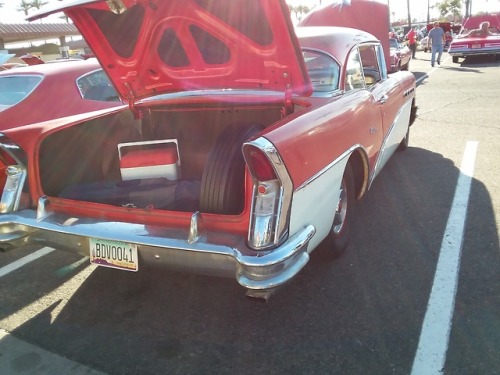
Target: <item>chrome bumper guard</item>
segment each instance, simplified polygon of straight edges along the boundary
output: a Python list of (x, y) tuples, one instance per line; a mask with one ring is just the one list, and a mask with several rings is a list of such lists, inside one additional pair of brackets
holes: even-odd
[(247, 295), (252, 296), (270, 295), (275, 289), (290, 280), (302, 269), (309, 259), (307, 248), (310, 240), (315, 235), (315, 229), (311, 224), (305, 227), (273, 251), (255, 251), (247, 247), (243, 237), (219, 232), (198, 233), (195, 237), (189, 227), (184, 230), (130, 223), (101, 221), (93, 219), (70, 217), (53, 213), (40, 217), (35, 210), (22, 210), (17, 212), (0, 215), (0, 248), (17, 247), (22, 244), (36, 244), (77, 253), (84, 256), (89, 256), (89, 238), (97, 238), (138, 244), (139, 264), (156, 264), (206, 275), (235, 277), (239, 284), (248, 289)]

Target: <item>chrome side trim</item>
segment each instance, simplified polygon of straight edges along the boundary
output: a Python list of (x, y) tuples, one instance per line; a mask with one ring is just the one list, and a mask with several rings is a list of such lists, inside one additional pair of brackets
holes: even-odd
[(355, 144), (345, 151), (339, 156), (334, 160), (311, 177), (298, 187), (297, 190), (303, 189), (312, 183), (323, 175), (329, 170), (337, 164), (351, 155), (354, 151), (361, 148), (366, 155), (366, 152), (361, 144)]
[[(370, 174), (368, 188), (370, 188), (375, 178), (381, 170), (387, 161), (390, 156), (394, 153), (395, 149), (389, 150), (388, 140), (390, 139), (396, 129), (402, 115), (406, 110), (410, 116), (411, 112), (411, 108), (413, 100), (413, 96), (408, 98), (409, 99), (404, 106), (401, 107), (389, 129), (382, 143), (381, 148), (374, 166)], [(392, 152), (387, 158), (386, 156), (387, 152)], [(410, 118), (408, 118), (408, 128), (410, 125)], [(405, 136), (398, 140), (401, 141)], [(406, 134), (406, 128), (403, 134)]]

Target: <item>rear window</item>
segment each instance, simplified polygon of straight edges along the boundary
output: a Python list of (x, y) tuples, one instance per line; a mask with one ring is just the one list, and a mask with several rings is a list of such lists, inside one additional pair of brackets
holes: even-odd
[(119, 97), (116, 91), (112, 85), (108, 77), (102, 69), (83, 75), (77, 79), (77, 84), (80, 94), (83, 98), (91, 100), (104, 101), (120, 101)]
[(304, 50), (302, 51), (313, 89), (316, 92), (328, 92), (336, 90), (339, 88), (339, 75), (340, 67), (332, 57), (317, 51), (312, 51)]
[(0, 108), (7, 108), (20, 102), (28, 96), (39, 84), (42, 80), (42, 76), (34, 75), (18, 75), (16, 76), (6, 76), (0, 77)]

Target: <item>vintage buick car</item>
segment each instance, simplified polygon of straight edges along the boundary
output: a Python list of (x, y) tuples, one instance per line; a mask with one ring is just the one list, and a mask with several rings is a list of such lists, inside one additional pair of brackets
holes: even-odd
[[(359, 30), (334, 27), (294, 27), (284, 0), (180, 0), (162, 1), (140, 0), (102, 1), (81, 0), (62, 8), (82, 33), (128, 106), (106, 110), (3, 132), (0, 143), (5, 179), (1, 203), (0, 244), (5, 250), (28, 242), (89, 255), (91, 263), (135, 272), (151, 264), (211, 275), (230, 276), (245, 288), (249, 297), (266, 300), (277, 288), (291, 280), (307, 264), (311, 252), (326, 240), (332, 255), (340, 253), (348, 243), (355, 199), (361, 199), (395, 150), (407, 148), (410, 127), (416, 115), (416, 82), (413, 75), (403, 71), (388, 76), (382, 46), (374, 36)], [(122, 114), (134, 112), (134, 120)]]
[[(459, 35), (451, 43), (448, 52), (452, 57), (453, 63), (458, 63), (460, 58), (465, 58), (468, 56), (473, 56), (488, 55), (496, 58), (500, 57), (500, 16), (496, 15), (482, 15), (478, 16), (471, 16), (465, 20)], [(484, 34), (479, 32), (480, 25), (484, 22), (489, 22), (488, 32)]]
[(37, 123), (53, 119), (117, 106), (122, 104), (115, 90), (110, 83), (109, 79), (96, 59), (85, 60), (56, 64), (39, 64), (7, 70), (0, 73), (0, 131), (10, 128)]
[(390, 21), (389, 8), (386, 1), (378, 0), (333, 0), (324, 5), (316, 7), (304, 16), (304, 17), (298, 24), (299, 27), (313, 26), (328, 26), (347, 27), (362, 30), (371, 34), (378, 38), (384, 51), (385, 64), (389, 70), (391, 66), (390, 48), (388, 28)]
[(390, 59), (391, 63), (390, 68), (390, 73), (395, 72), (401, 70), (409, 70), (410, 61), (412, 57), (412, 53), (408, 46), (402, 44), (398, 42), (398, 40), (394, 38), (390, 38)]

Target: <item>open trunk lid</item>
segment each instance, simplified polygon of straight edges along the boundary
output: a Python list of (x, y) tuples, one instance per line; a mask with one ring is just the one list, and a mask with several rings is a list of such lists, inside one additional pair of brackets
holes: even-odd
[(309, 79), (298, 41), (295, 35), (288, 8), (284, 0), (117, 0), (113, 1), (79, 0), (33, 16), (28, 19), (33, 20), (62, 11), (72, 19), (112, 80), (122, 98), (132, 103), (136, 100), (162, 93), (189, 90), (218, 89), (259, 89), (285, 91), (307, 96), (312, 92)]

